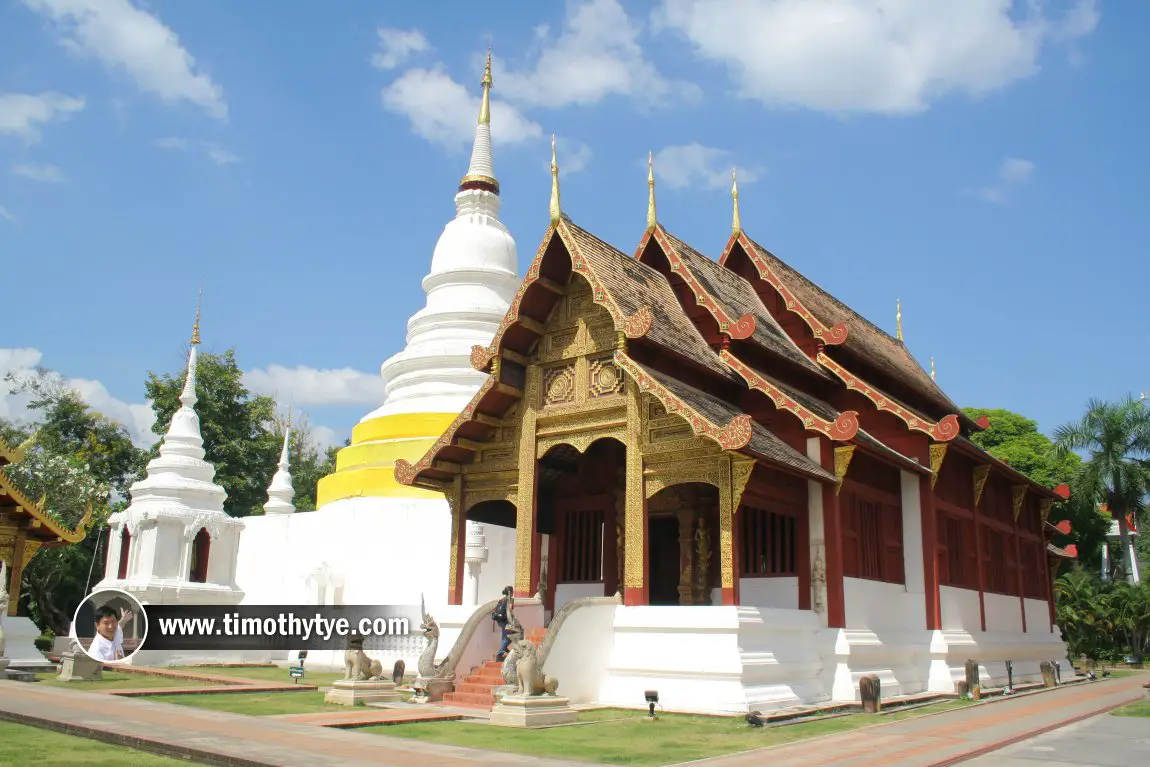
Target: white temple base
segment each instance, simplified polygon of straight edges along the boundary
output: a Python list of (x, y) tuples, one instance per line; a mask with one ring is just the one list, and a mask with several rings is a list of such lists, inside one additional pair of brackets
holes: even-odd
[(364, 705), (371, 703), (382, 703), (399, 702), (401, 698), (400, 694), (396, 691), (394, 682), (388, 681), (371, 681), (337, 680), (325, 696), (325, 703), (329, 703), (350, 706)]
[(4, 616), (2, 620), (6, 647), (4, 655), (9, 661), (8, 668), (12, 670), (54, 670), (54, 666), (35, 645), (35, 641), (41, 634), (40, 630), (29, 618), (22, 616)]
[(571, 707), (568, 699), (549, 695), (533, 696), (516, 696), (503, 696), (492, 710), (489, 721), (493, 725), (524, 728), (540, 727), (571, 723), (577, 721), (577, 712)]

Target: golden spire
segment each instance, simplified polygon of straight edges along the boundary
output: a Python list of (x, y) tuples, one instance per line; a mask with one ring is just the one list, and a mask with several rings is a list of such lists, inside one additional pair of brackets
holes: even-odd
[(935, 357), (931, 356), (930, 361), (931, 365), (930, 376), (932, 381), (936, 381), (935, 363), (934, 358)]
[(555, 135), (553, 134), (551, 140), (551, 146), (552, 156), (550, 169), (552, 178), (552, 184), (550, 202), (550, 219), (552, 226), (558, 226), (562, 214), (560, 203), (559, 178), (559, 170), (557, 165)]
[(200, 322), (202, 302), (202, 283), (201, 283), (197, 305), (195, 319), (191, 341), (191, 345), (198, 345), (201, 343), (200, 332)]
[(653, 154), (649, 152), (649, 158), (648, 162), (649, 170), (648, 178), (649, 194), (649, 198), (647, 216), (647, 227), (648, 231), (653, 231), (657, 224), (655, 193), (654, 189), (655, 183), (653, 172)]
[(901, 299), (897, 299), (896, 306), (896, 312), (897, 340), (901, 342), (904, 341), (902, 322), (901, 303)]
[(737, 237), (741, 234), (741, 223), (739, 207), (736, 169), (732, 167), (732, 183), (731, 194), (733, 201), (733, 213), (732, 236)]
[(490, 93), (493, 83), (491, 71), (492, 64), (491, 59), (491, 48), (489, 43), (485, 68), (481, 84), (483, 89), (480, 112), (478, 119), (478, 124), (490, 124)]

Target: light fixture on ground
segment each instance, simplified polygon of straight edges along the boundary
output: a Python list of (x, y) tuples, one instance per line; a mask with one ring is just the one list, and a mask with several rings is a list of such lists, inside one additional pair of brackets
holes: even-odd
[(657, 718), (655, 714), (655, 707), (659, 700), (658, 692), (654, 690), (647, 690), (645, 693), (645, 699), (648, 704), (649, 710), (648, 720), (653, 720)]

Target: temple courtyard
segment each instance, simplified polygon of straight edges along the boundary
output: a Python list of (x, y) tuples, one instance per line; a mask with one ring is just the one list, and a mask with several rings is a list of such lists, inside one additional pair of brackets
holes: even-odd
[[(1011, 764), (1040, 766), (1044, 754), (1064, 764), (1063, 743), (1093, 740), (1095, 731), (1117, 761), (1102, 761), (1097, 749), (1089, 764), (1127, 764), (1150, 712), (1146, 698), (1150, 672), (1120, 671), (1095, 682), (1078, 681), (1051, 688), (1028, 686), (1007, 697), (988, 689), (980, 702), (940, 696), (885, 700), (879, 714), (865, 714), (846, 706), (779, 712), (762, 728), (750, 727), (744, 718), (661, 714), (650, 722), (645, 711), (604, 708), (582, 708), (577, 723), (531, 730), (491, 726), (485, 713), (436, 705), (339, 706), (323, 702), (323, 691), (338, 675), (310, 672), (305, 680), (289, 680), (283, 668), (267, 667), (200, 667), (139, 671), (106, 670), (100, 681), (62, 682), (47, 674), (34, 683), (0, 682), (0, 765), (172, 765), (179, 764), (316, 766), (419, 762), (426, 765), (623, 764), (660, 766), (691, 762), (736, 767), (746, 764), (926, 767), (959, 763), (999, 764), (997, 750), (1009, 747)], [(1059, 729), (1072, 727), (1079, 734), (1071, 739)]]

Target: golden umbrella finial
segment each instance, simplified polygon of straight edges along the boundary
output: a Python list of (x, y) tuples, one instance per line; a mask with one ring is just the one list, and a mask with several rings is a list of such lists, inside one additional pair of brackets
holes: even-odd
[(901, 299), (897, 299), (896, 306), (896, 328), (897, 340), (901, 342), (904, 341), (902, 322), (901, 303)]
[(733, 201), (733, 211), (732, 236), (737, 237), (741, 234), (741, 221), (740, 217), (738, 193), (736, 169), (732, 167), (732, 183), (731, 194)]
[(200, 324), (202, 301), (202, 281), (201, 283), (192, 335), (191, 342), (192, 345), (198, 345), (201, 343), (200, 332)]
[(481, 83), (483, 89), (482, 93), (481, 106), (478, 121), (479, 124), (490, 124), (490, 92), (493, 85), (492, 74), (491, 45), (489, 41), (484, 74)]
[(648, 178), (649, 194), (647, 217), (647, 227), (648, 231), (653, 231), (657, 225), (655, 194), (654, 188), (655, 184), (653, 169), (653, 154), (649, 152), (648, 164), (649, 168)]
[(550, 202), (550, 219), (552, 226), (558, 226), (562, 214), (560, 202), (559, 177), (559, 171), (556, 158), (556, 144), (555, 135), (553, 134), (551, 140), (551, 148), (552, 156), (550, 169), (552, 178), (552, 184)]

